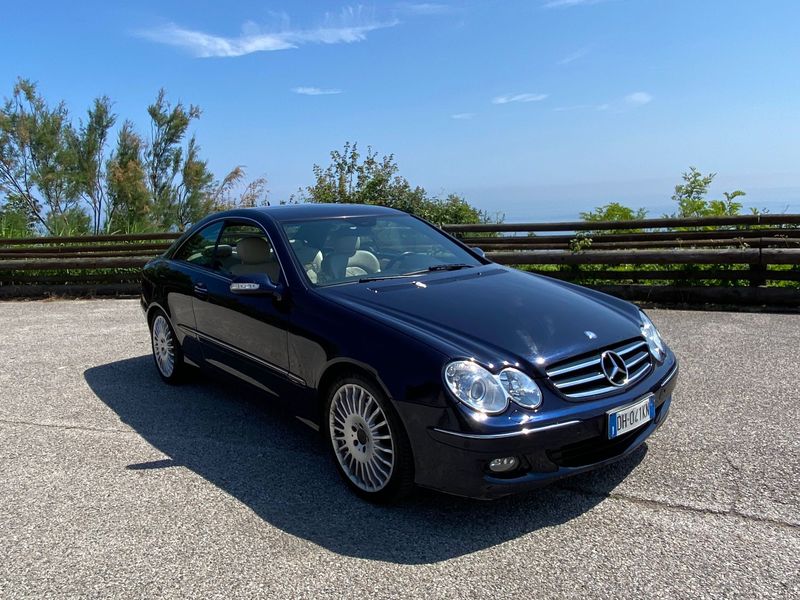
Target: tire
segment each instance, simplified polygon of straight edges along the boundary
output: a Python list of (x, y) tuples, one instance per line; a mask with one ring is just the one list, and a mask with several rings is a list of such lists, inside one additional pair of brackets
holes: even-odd
[(409, 495), (414, 487), (414, 472), (412, 451), (407, 435), (400, 419), (387, 397), (372, 381), (358, 374), (354, 374), (339, 379), (328, 389), (323, 416), (323, 430), (337, 470), (344, 481), (355, 494), (371, 502), (380, 503), (392, 502)]
[(182, 350), (174, 331), (165, 313), (161, 309), (156, 309), (149, 320), (152, 354), (157, 371), (164, 382), (173, 385), (181, 382), (185, 375), (186, 367)]

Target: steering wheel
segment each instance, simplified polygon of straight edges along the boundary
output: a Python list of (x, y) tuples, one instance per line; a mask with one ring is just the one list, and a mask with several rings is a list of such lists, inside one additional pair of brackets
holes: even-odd
[(386, 271), (390, 271), (392, 267), (394, 267), (398, 263), (404, 260), (408, 256), (416, 253), (409, 251), (405, 251), (399, 256), (391, 258), (383, 270)]

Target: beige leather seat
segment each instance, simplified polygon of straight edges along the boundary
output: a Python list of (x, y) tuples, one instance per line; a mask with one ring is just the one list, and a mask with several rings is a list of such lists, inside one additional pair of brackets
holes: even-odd
[(237, 254), (241, 263), (232, 265), (230, 269), (232, 274), (238, 276), (242, 275), (264, 273), (268, 275), (273, 282), (278, 281), (280, 271), (278, 262), (272, 251), (268, 242), (262, 238), (254, 237), (240, 239), (236, 247)]
[(360, 246), (360, 237), (349, 232), (336, 235), (332, 240), (333, 250), (323, 259), (321, 273), (324, 279), (328, 281), (334, 281), (349, 277), (369, 275), (380, 271), (380, 262), (371, 252), (359, 250)]
[(323, 258), (322, 252), (317, 248), (314, 247), (304, 240), (300, 239), (293, 239), (290, 243), (298, 259), (303, 266), (309, 279), (316, 284), (321, 269)]
[(359, 268), (369, 274), (379, 273), (380, 269), (380, 262), (374, 254), (368, 251), (362, 250), (357, 250), (353, 256), (348, 259), (348, 268)]

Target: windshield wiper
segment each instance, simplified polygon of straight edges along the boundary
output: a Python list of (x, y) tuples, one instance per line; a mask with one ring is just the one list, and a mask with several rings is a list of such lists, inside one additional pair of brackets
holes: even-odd
[(431, 272), (451, 271), (474, 267), (471, 265), (463, 263), (455, 263), (453, 264), (444, 264), (434, 265), (422, 270), (397, 275), (375, 276), (361, 278), (357, 281), (361, 283), (378, 281), (411, 277)]
[(409, 273), (405, 275), (417, 275), (424, 274), (430, 272), (451, 271), (458, 270), (466, 268), (471, 268), (475, 265), (471, 265), (463, 263), (455, 263), (453, 264), (444, 264), (434, 265), (422, 270)]
[(458, 270), (466, 268), (471, 268), (475, 265), (473, 265), (462, 263), (456, 263), (452, 264), (435, 265), (430, 267), (427, 270), (432, 272), (437, 271), (447, 271)]
[(359, 279), (358, 282), (362, 283), (386, 280), (404, 278), (411, 277), (419, 273), (409, 273), (409, 274), (377, 276), (364, 277)]

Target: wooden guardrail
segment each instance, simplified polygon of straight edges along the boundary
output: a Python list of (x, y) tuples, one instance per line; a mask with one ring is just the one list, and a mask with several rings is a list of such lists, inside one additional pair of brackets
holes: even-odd
[[(629, 299), (671, 302), (702, 302), (764, 304), (800, 307), (800, 215), (767, 215), (682, 219), (650, 219), (622, 222), (511, 223), (471, 225), (443, 225), (443, 229), (486, 251), (488, 257), (497, 262), (603, 290)], [(140, 268), (151, 258), (165, 251), (179, 234), (175, 233), (10, 239), (0, 239), (0, 297), (30, 297), (46, 295), (128, 295), (138, 293)]]
[(466, 225), (446, 225), (442, 228), (471, 245), (481, 247), (494, 262), (518, 266), (529, 271), (585, 285), (629, 299), (665, 302), (709, 302), (727, 304), (765, 304), (800, 308), (800, 215), (776, 215), (769, 214), (725, 217), (646, 219), (622, 222), (597, 222), (521, 223)]
[(150, 259), (164, 252), (180, 234), (174, 233), (152, 233), (144, 234), (0, 239), (0, 298), (54, 295), (86, 296), (103, 295), (131, 295), (139, 293), (141, 267)]

